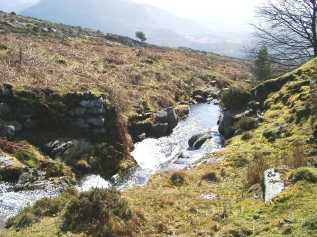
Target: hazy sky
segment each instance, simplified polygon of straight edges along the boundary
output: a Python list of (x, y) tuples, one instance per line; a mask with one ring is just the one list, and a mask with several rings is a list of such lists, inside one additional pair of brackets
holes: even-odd
[(254, 16), (254, 10), (257, 5), (266, 0), (232, 0), (228, 1), (220, 0), (133, 0), (134, 2), (145, 3), (153, 5), (169, 11), (170, 12), (178, 16), (191, 19), (206, 24), (215, 22), (217, 25), (232, 26), (236, 25), (237, 26), (248, 28), (249, 24), (252, 20)]
[[(228, 1), (220, 0), (131, 0), (135, 2), (150, 4), (173, 13), (173, 14), (184, 18), (188, 18), (204, 24), (207, 26), (217, 26), (220, 31), (222, 26), (224, 29), (238, 27), (238, 29), (248, 29), (254, 15), (255, 6), (265, 0), (232, 0)], [(40, 0), (0, 0), (0, 9), (7, 11), (16, 11), (18, 12), (31, 5), (39, 1)]]

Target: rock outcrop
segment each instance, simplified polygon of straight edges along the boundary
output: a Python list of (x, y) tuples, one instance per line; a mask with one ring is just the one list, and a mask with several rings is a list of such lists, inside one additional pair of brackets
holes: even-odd
[[(52, 158), (59, 158), (77, 172), (77, 167), (83, 167), (84, 163), (86, 167), (90, 167), (89, 172), (95, 171), (102, 175), (112, 175), (117, 172), (123, 159), (131, 159), (129, 151), (132, 145), (125, 123), (105, 95), (97, 95), (88, 91), (83, 93), (70, 93), (61, 95), (49, 90), (15, 90), (12, 86), (4, 84), (0, 88), (0, 136), (13, 140), (22, 138), (26, 138), (28, 142), (42, 148), (42, 152), (48, 155)], [(173, 117), (170, 113), (166, 113), (168, 122), (174, 122)], [(108, 157), (106, 162), (104, 157)]]
[(189, 148), (189, 150), (197, 150), (201, 148), (204, 143), (208, 140), (212, 138), (212, 136), (210, 132), (205, 132), (207, 133), (203, 133), (192, 136), (188, 142)]

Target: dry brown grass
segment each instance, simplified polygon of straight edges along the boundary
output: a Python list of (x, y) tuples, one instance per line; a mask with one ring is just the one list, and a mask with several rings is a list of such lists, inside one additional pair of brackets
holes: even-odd
[(247, 186), (249, 186), (249, 187), (255, 184), (261, 183), (262, 180), (264, 175), (264, 172), (267, 168), (268, 170), (268, 165), (264, 158), (262, 154), (258, 153), (256, 153), (252, 162), (248, 165), (247, 170), (246, 178)]
[(286, 157), (286, 165), (290, 168), (294, 169), (307, 166), (309, 161), (309, 159), (305, 154), (304, 148), (303, 144), (299, 143), (300, 142), (296, 142), (292, 144), (292, 147), (289, 153)]
[(133, 48), (100, 39), (87, 39), (75, 38), (62, 40), (40, 36), (31, 36), (11, 34), (0, 35), (0, 40), (7, 48), (0, 49), (0, 83), (10, 83), (18, 87), (47, 88), (63, 93), (74, 91), (92, 90), (98, 93), (106, 93), (109, 87), (119, 92), (119, 96), (123, 102), (123, 108), (125, 115), (132, 111), (143, 110), (145, 100), (149, 110), (156, 110), (163, 106), (169, 106), (178, 101), (186, 100), (193, 89), (206, 86), (212, 80), (216, 80), (221, 86), (233, 83), (239, 78), (247, 79), (251, 74), (245, 73), (248, 69), (246, 64), (240, 61), (216, 56), (210, 56), (171, 49), (149, 48)]

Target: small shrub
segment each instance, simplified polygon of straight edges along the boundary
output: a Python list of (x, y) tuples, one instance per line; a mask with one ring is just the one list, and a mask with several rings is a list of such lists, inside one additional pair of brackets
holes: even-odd
[(60, 58), (56, 60), (56, 63), (62, 65), (67, 65), (67, 63), (65, 59)]
[(246, 89), (235, 87), (231, 87), (230, 89), (224, 90), (221, 96), (221, 100), (225, 108), (232, 110), (238, 110), (245, 107), (250, 98), (250, 94), (249, 91), (245, 90)]
[(249, 165), (247, 169), (247, 175), (246, 180), (247, 178), (247, 184), (249, 187), (255, 184), (261, 183), (263, 179), (264, 173), (264, 171), (268, 169), (268, 166), (264, 159), (259, 153), (255, 154), (253, 162), (250, 164)]
[(94, 189), (93, 191), (81, 193), (77, 198), (73, 199), (67, 207), (63, 219), (62, 231), (83, 232), (89, 235), (97, 237), (112, 236), (127, 236), (131, 235), (133, 227), (129, 221), (132, 219), (132, 213), (128, 205), (127, 201), (121, 198), (120, 193), (114, 189), (105, 190), (101, 189)]
[(218, 182), (219, 180), (219, 179), (218, 175), (214, 172), (210, 172), (206, 174), (201, 177), (202, 180), (209, 182)]
[(301, 167), (303, 168), (299, 168), (292, 173), (290, 177), (291, 181), (294, 183), (298, 182), (299, 181), (306, 181), (312, 183), (317, 183), (317, 168), (305, 167)]
[(69, 200), (77, 196), (77, 191), (73, 190), (68, 190), (56, 198), (44, 198), (36, 202), (32, 207), (28, 207), (24, 209), (16, 216), (9, 219), (6, 223), (6, 228), (14, 227), (16, 229), (20, 229), (28, 227), (35, 223), (39, 222), (43, 217), (54, 217), (64, 209)]
[(235, 126), (236, 128), (237, 129), (245, 131), (248, 131), (253, 129), (257, 127), (258, 126), (258, 122), (256, 118), (248, 117), (242, 117), (237, 123)]
[(245, 133), (241, 136), (241, 140), (245, 141), (248, 140), (252, 139), (252, 137), (253, 137), (251, 133), (247, 132)]
[(187, 174), (183, 172), (176, 172), (172, 174), (170, 178), (171, 183), (175, 186), (181, 186), (187, 183)]

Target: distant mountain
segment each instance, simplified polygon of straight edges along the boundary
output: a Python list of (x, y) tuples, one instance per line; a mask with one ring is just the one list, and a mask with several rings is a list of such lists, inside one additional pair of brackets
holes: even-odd
[[(230, 56), (238, 56), (235, 44), (233, 50), (228, 50), (228, 44), (223, 48), (220, 46), (223, 41), (217, 34), (212, 34), (198, 24), (186, 19), (179, 18), (163, 10), (147, 5), (134, 3), (130, 0), (43, 0), (35, 5), (23, 11), (22, 15), (30, 16), (56, 22), (98, 29), (104, 32), (111, 33), (133, 37), (136, 31), (144, 31), (148, 37), (148, 41), (159, 45), (175, 47), (191, 47), (202, 50), (209, 51), (213, 51), (217, 53), (226, 54)], [(210, 34), (213, 42), (199, 42), (198, 37), (203, 34)], [(216, 42), (218, 38), (220, 41)]]

